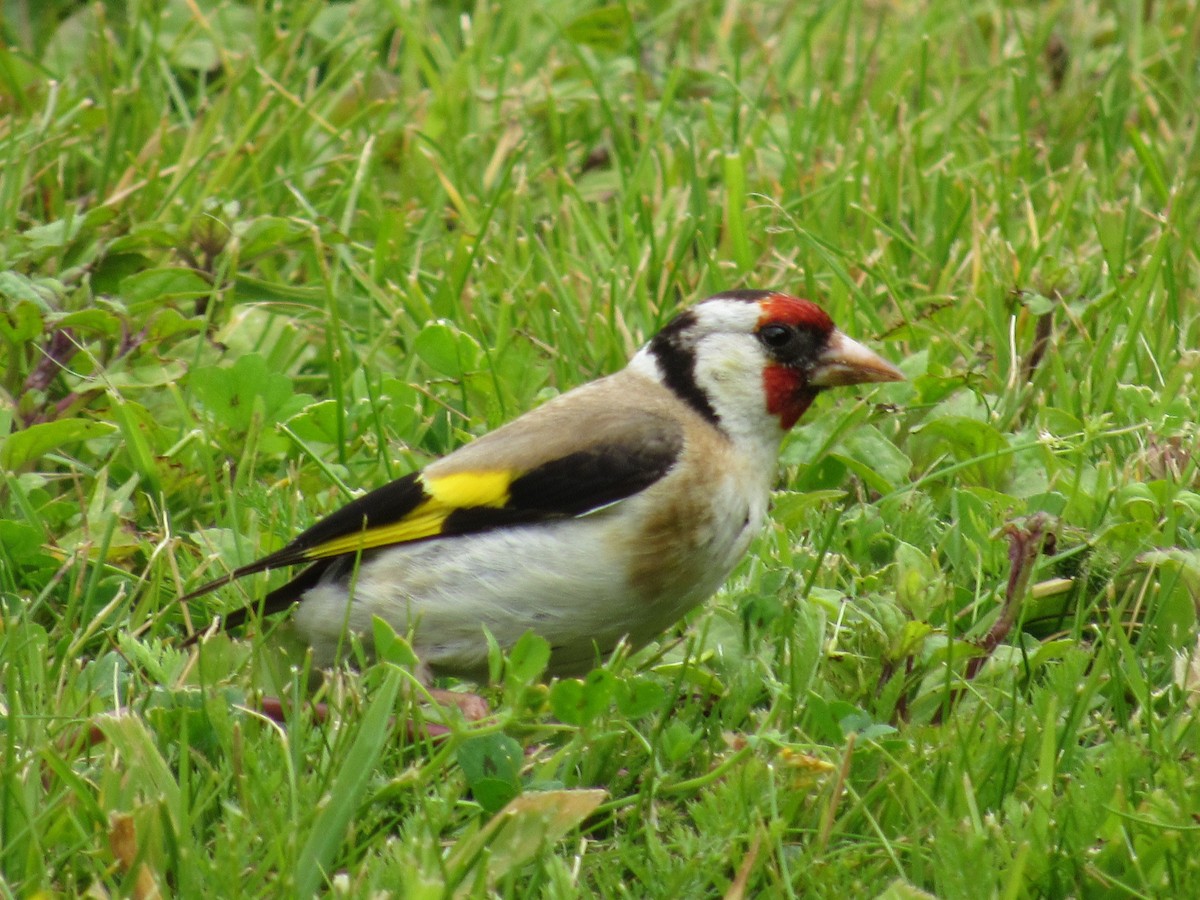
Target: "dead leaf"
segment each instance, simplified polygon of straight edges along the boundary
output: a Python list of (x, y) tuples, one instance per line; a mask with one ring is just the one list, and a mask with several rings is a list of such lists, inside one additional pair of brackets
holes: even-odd
[(461, 896), (470, 891), (479, 873), (474, 869), (481, 864), (485, 867), (485, 878), (489, 887), (510, 871), (533, 858), (544, 846), (556, 842), (590, 815), (607, 796), (606, 791), (596, 789), (530, 792), (519, 795), (509, 802), (476, 834), (459, 841), (448, 856), (446, 869), (453, 876), (450, 882), (460, 886), (455, 896)]

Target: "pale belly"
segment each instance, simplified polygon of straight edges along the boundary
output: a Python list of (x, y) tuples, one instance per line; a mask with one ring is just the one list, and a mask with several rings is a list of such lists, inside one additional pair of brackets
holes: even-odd
[[(540, 635), (552, 645), (551, 675), (586, 671), (624, 639), (636, 648), (655, 638), (720, 587), (760, 527), (765, 514), (766, 496), (747, 497), (720, 484), (711, 486), (704, 505), (690, 504), (687, 523), (663, 514), (661, 523), (636, 536), (627, 532), (618, 506), (581, 518), (394, 547), (363, 560), (355, 576), (324, 581), (304, 595), (294, 618), (299, 633), (313, 645), (317, 665), (331, 664), (347, 627), (369, 643), (372, 617), (384, 618), (399, 634), (412, 633), (416, 655), (434, 672), (477, 678), (487, 676), (486, 630), (507, 650), (528, 630)], [(654, 503), (642, 494), (623, 503)], [(353, 602), (346, 609), (352, 582)]]

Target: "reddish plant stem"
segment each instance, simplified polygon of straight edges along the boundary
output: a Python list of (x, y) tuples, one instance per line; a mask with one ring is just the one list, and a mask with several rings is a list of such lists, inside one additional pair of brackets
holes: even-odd
[[(1023, 525), (1008, 523), (1002, 533), (1008, 538), (1010, 569), (1003, 605), (996, 621), (986, 634), (977, 644), (981, 653), (968, 661), (963, 679), (968, 682), (974, 679), (995, 650), (1010, 635), (1028, 591), (1029, 582), (1038, 556), (1044, 551), (1051, 554), (1053, 533), (1048, 530), (1048, 518), (1036, 513)], [(941, 724), (945, 714), (956, 705), (965, 691), (965, 686), (954, 690), (946, 703), (934, 717), (933, 724)]]

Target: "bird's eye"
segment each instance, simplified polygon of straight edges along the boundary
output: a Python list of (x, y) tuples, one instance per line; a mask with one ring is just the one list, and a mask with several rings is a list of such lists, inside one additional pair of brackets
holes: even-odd
[(794, 337), (794, 329), (780, 324), (770, 324), (763, 327), (759, 332), (759, 336), (763, 343), (770, 347), (778, 349), (787, 346)]

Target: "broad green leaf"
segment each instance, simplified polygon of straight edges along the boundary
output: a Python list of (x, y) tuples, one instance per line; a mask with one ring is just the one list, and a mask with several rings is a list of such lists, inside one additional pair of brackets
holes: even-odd
[(414, 441), (423, 415), (423, 394), (410, 384), (397, 378), (390, 377), (384, 379), (381, 386), (383, 394), (388, 398), (388, 410), (391, 426), (400, 437), (406, 441)]
[(306, 242), (311, 240), (311, 229), (303, 222), (288, 218), (273, 216), (262, 216), (247, 222), (236, 222), (233, 231), (239, 242), (238, 253), (240, 260), (246, 261), (262, 254), (276, 253), (288, 246), (301, 241)]
[(111, 370), (106, 374), (105, 385), (115, 390), (123, 392), (173, 385), (184, 377), (187, 371), (185, 363), (177, 359), (164, 360), (148, 354), (145, 358), (140, 358), (133, 364), (126, 368)]
[(23, 302), (31, 304), (38, 310), (48, 312), (53, 309), (52, 301), (57, 293), (44, 282), (32, 279), (18, 272), (12, 271), (0, 271), (0, 297), (5, 301), (1, 309), (10, 309), (13, 303)]
[(159, 341), (189, 332), (198, 333), (204, 331), (204, 322), (197, 317), (190, 317), (182, 315), (179, 311), (171, 307), (161, 308), (151, 316), (147, 331), (147, 340), (152, 341)]
[(922, 437), (936, 439), (951, 452), (957, 462), (972, 463), (962, 470), (960, 477), (980, 485), (1003, 491), (1011, 470), (1012, 464), (1008, 438), (989, 423), (962, 416), (945, 416), (931, 421), (919, 429)]
[(207, 296), (213, 293), (213, 286), (204, 278), (191, 269), (175, 267), (146, 269), (121, 279), (118, 290), (131, 310), (145, 303), (156, 303), (174, 299), (186, 299)]
[(477, 802), (489, 812), (496, 812), (521, 792), (520, 772), (525, 760), (521, 745), (507, 735), (496, 733), (472, 738), (461, 744), (456, 752), (456, 759)]
[(911, 460), (876, 428), (870, 425), (862, 425), (846, 436), (841, 443), (844, 452), (840, 454), (843, 458), (858, 464), (855, 469), (873, 487), (881, 492), (890, 492), (907, 481), (912, 465)]
[(530, 684), (540, 677), (546, 669), (550, 658), (550, 646), (548, 641), (533, 632), (526, 632), (515, 643), (508, 655), (508, 675), (517, 682), (523, 684)]
[(0, 547), (3, 551), (3, 557), (14, 565), (36, 569), (42, 569), (57, 565), (57, 561), (44, 550), (46, 535), (39, 529), (25, 522), (7, 519), (0, 519)]
[(415, 668), (419, 662), (415, 653), (406, 639), (396, 633), (389, 622), (378, 616), (372, 616), (372, 626), (374, 647), (377, 658), (381, 661), (409, 669)]
[(91, 276), (92, 289), (95, 294), (118, 294), (122, 281), (142, 271), (151, 269), (154, 265), (149, 257), (141, 253), (132, 252), (124, 253), (115, 253), (109, 252), (99, 260)]
[(56, 250), (65, 246), (77, 237), (84, 224), (84, 218), (80, 215), (73, 215), (68, 218), (58, 219), (42, 225), (32, 227), (21, 233), (21, 239), (30, 251), (37, 252), (47, 250)]
[(11, 303), (6, 298), (4, 308), (0, 310), (0, 336), (15, 344), (23, 343), (35, 339), (43, 333), (43, 317), (41, 305), (27, 300), (21, 300)]
[(83, 441), (108, 435), (116, 431), (116, 427), (110, 423), (74, 418), (35, 424), (6, 436), (0, 444), (0, 464), (9, 469), (18, 469), (35, 462), (47, 454), (62, 448), (74, 445)]
[(615, 678), (606, 670), (598, 669), (593, 671), (584, 679), (563, 679), (558, 681), (551, 687), (549, 701), (554, 715), (565, 723), (580, 726), (586, 726), (609, 706), (612, 696)]
[(662, 706), (666, 698), (666, 689), (655, 679), (634, 675), (620, 681), (617, 686), (616, 695), (618, 708), (622, 714), (630, 718), (638, 718), (658, 709)]
[(451, 324), (440, 322), (435, 322), (427, 325), (419, 332), (414, 342), (414, 351), (429, 367), (439, 374), (453, 378), (460, 378), (466, 373), (478, 367), (482, 352), (475, 340)]
[(293, 394), (291, 380), (282, 373), (270, 370), (265, 360), (258, 353), (240, 357), (231, 367), (210, 366), (194, 369), (189, 376), (189, 384), (196, 395), (217, 420), (228, 427), (241, 431), (249, 430), (255, 415), (255, 400), (261, 400), (262, 413), (268, 423), (287, 417), (291, 408), (301, 409), (308, 398)]
[(322, 400), (308, 405), (287, 420), (287, 424), (301, 440), (308, 442), (319, 442), (332, 445), (336, 443), (339, 437), (338, 425), (339, 405), (336, 400)]
[(61, 329), (68, 328), (83, 332), (98, 333), (108, 337), (114, 337), (120, 335), (122, 327), (122, 318), (112, 309), (101, 307), (92, 308), (48, 316), (47, 320), (53, 327)]

